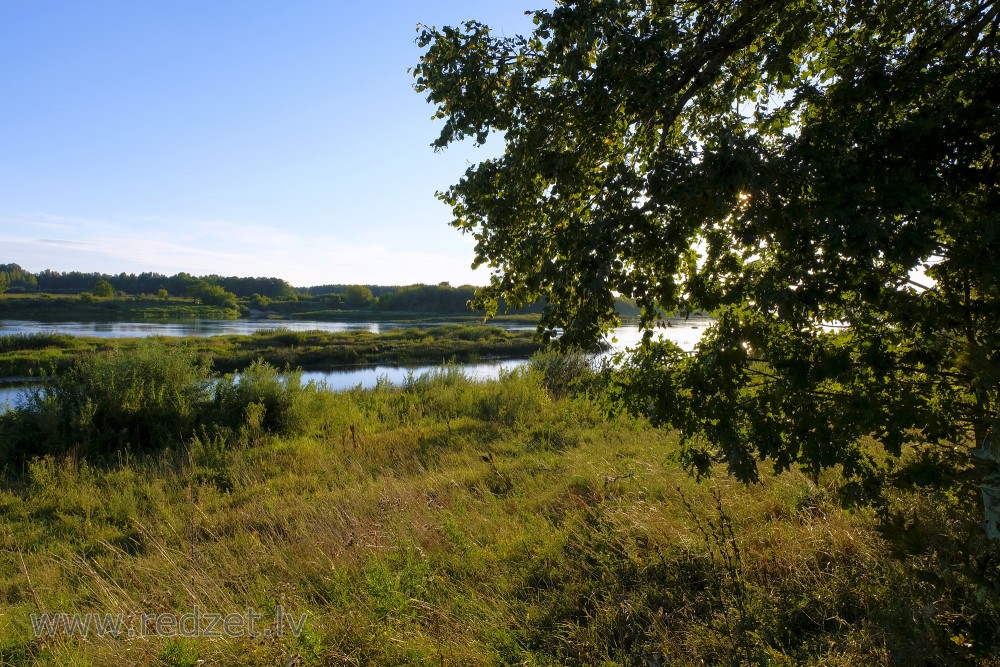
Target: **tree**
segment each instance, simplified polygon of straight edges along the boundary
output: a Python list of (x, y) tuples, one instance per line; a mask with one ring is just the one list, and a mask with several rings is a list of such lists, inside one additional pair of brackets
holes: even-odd
[(344, 299), (348, 306), (357, 308), (369, 305), (373, 300), (373, 293), (369, 287), (362, 285), (351, 285), (346, 288), (344, 294)]
[(206, 305), (213, 305), (233, 309), (237, 308), (236, 295), (227, 291), (219, 285), (213, 284), (203, 280), (193, 280), (186, 287), (186, 294)]
[(114, 296), (114, 288), (108, 280), (101, 279), (94, 285), (93, 294), (98, 297), (110, 297)]
[(7, 291), (8, 285), (8, 279), (6, 274), (0, 271), (0, 295)]
[(15, 287), (18, 291), (35, 290), (38, 286), (37, 279), (35, 275), (25, 270), (17, 264), (0, 264), (0, 272), (6, 275), (9, 290)]
[[(478, 295), (480, 305), (493, 308), (501, 297), (514, 306), (544, 298), (541, 334), (562, 330), (561, 345), (587, 344), (616, 322), (615, 294), (635, 300), (650, 331), (664, 313), (705, 309), (717, 313), (717, 324), (690, 358), (669, 347), (649, 345), (633, 362), (622, 389), (625, 402), (683, 433), (687, 461), (702, 468), (719, 459), (743, 479), (756, 479), (758, 460), (768, 459), (779, 469), (800, 465), (813, 472), (838, 463), (859, 479), (876, 470), (875, 458), (860, 442), (871, 434), (894, 456), (906, 442), (967, 442), (966, 453), (974, 449), (986, 508), (1000, 507), (998, 388), (1000, 384), (1000, 193), (997, 168), (1000, 149), (1000, 8), (994, 0), (946, 2), (918, 0), (808, 2), (803, 0), (693, 1), (583, 0), (532, 13), (536, 29), (530, 36), (498, 37), (477, 21), (454, 28), (421, 28), (418, 43), (426, 49), (412, 73), (444, 123), (435, 149), (470, 137), (483, 144), (493, 133), (505, 137), (505, 154), (470, 167), (460, 182), (438, 196), (452, 207), (455, 227), (476, 240), (476, 264), (492, 268), (491, 284)], [(992, 513), (990, 532), (1000, 537), (1000, 514)]]

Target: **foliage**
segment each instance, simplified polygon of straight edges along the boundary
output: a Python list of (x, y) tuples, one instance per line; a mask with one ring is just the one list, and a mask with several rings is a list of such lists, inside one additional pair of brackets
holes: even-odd
[(541, 376), (543, 385), (554, 396), (562, 397), (585, 390), (588, 384), (594, 384), (595, 378), (594, 361), (593, 356), (579, 352), (563, 352), (552, 350), (539, 352), (532, 356), (530, 363), (530, 368)]
[[(313, 331), (263, 330), (251, 335), (195, 336), (160, 340), (158, 344), (167, 349), (184, 348), (208, 360), (216, 372), (242, 371), (260, 358), (279, 369), (286, 366), (308, 369), (324, 369), (360, 364), (438, 363), (445, 358), (463, 361), (490, 358), (526, 358), (541, 348), (529, 331), (508, 331), (496, 326), (451, 324), (426, 327), (391, 328), (379, 334), (362, 331), (333, 332)], [(127, 350), (143, 344), (143, 339), (109, 338), (37, 334), (29, 336), (0, 336), (0, 377), (27, 376), (49, 367), (64, 369), (89, 352), (104, 352), (115, 349)]]
[(362, 285), (352, 285), (347, 287), (344, 293), (344, 299), (348, 306), (357, 308), (369, 305), (374, 299), (372, 291), (369, 287)]
[(5, 280), (8, 288), (12, 291), (32, 291), (38, 288), (37, 280), (35, 275), (25, 270), (17, 264), (0, 264), (0, 279)]
[(76, 294), (8, 294), (0, 298), (0, 319), (27, 319), (41, 321), (133, 321), (137, 319), (234, 319), (240, 314), (235, 308), (192, 303), (190, 299), (166, 299), (142, 297), (95, 299), (91, 292), (81, 292)]
[(483, 391), (478, 392), (474, 402), (476, 415), (485, 422), (491, 422), (508, 427), (536, 420), (541, 415), (546, 414), (551, 399), (544, 386), (529, 375), (522, 369), (514, 369), (510, 371), (500, 371), (500, 382), (487, 384)]
[(468, 303), (473, 299), (475, 290), (470, 286), (463, 286), (454, 288), (447, 284), (437, 285), (425, 285), (421, 284), (402, 287), (379, 298), (377, 306), (378, 310), (389, 310), (419, 312), (452, 313), (470, 313)]
[[(1000, 642), (1000, 610), (989, 571), (1000, 550), (981, 537), (972, 511), (947, 488), (922, 486), (918, 473), (891, 490), (883, 517), (866, 510), (845, 511), (835, 498), (839, 475), (826, 471), (816, 483), (797, 471), (762, 475), (762, 485), (746, 486), (725, 478), (701, 484), (667, 461), (679, 453), (677, 438), (631, 417), (604, 423), (587, 397), (549, 397), (535, 372), (509, 374), (498, 382), (476, 383), (452, 366), (401, 385), (337, 393), (286, 386), (260, 365), (256, 389), (234, 403), (225, 418), (289, 389), (304, 406), (296, 435), (259, 431), (255, 411), (246, 412), (237, 439), (206, 423), (181, 447), (126, 456), (48, 455), (9, 466), (0, 480), (0, 588), (5, 613), (0, 629), (0, 662), (43, 665), (204, 664), (221, 665), (606, 665), (994, 665)], [(38, 638), (28, 616), (41, 610), (121, 615), (134, 628), (143, 613), (240, 613), (252, 606), (268, 628), (278, 604), (295, 616), (307, 613), (304, 633), (265, 637), (166, 637), (150, 633), (139, 642), (108, 636)], [(538, 438), (553, 423), (564, 438), (556, 447)], [(954, 564), (966, 560), (983, 565), (976, 578)], [(923, 453), (907, 449), (902, 458), (918, 468)]]
[(39, 332), (28, 334), (14, 334), (0, 336), (0, 353), (16, 351), (39, 350), (54, 347), (68, 348), (73, 346), (77, 341), (73, 335), (50, 332)]
[(303, 432), (305, 421), (303, 395), (308, 389), (301, 384), (301, 372), (287, 371), (282, 375), (277, 369), (263, 361), (257, 360), (240, 373), (227, 375), (217, 382), (212, 391), (213, 412), (215, 416), (211, 423), (230, 427), (236, 430), (245, 423), (264, 432), (295, 434)]
[[(332, 296), (343, 295), (350, 285), (342, 284), (326, 284), (307, 287), (301, 290), (305, 295), (320, 297), (328, 297)], [(394, 286), (385, 286), (369, 285), (374, 297), (379, 299), (385, 295), (393, 292), (400, 288)]]
[(93, 292), (94, 296), (101, 297), (110, 297), (114, 296), (114, 288), (108, 280), (98, 280), (94, 287)]
[[(157, 451), (184, 446), (192, 438), (222, 436), (225, 443), (253, 441), (266, 434), (294, 435), (304, 431), (312, 385), (303, 386), (298, 370), (281, 372), (262, 360), (251, 363), (243, 372), (218, 378), (193, 350), (155, 340), (144, 340), (126, 349), (119, 348), (84, 355), (63, 372), (43, 376), (40, 383), (28, 387), (23, 405), (6, 416), (0, 430), (0, 440), (6, 445), (0, 455), (9, 462), (40, 454), (60, 454), (70, 451), (96, 460), (113, 459), (123, 452)], [(24, 347), (47, 342), (33, 335), (20, 342)]]
[[(294, 297), (295, 291), (289, 283), (279, 278), (222, 276), (213, 275), (196, 278), (184, 272), (169, 276), (153, 272), (111, 274), (74, 272), (60, 272), (46, 269), (36, 275), (25, 273), (25, 279), (32, 281), (33, 288), (60, 293), (72, 293), (90, 289), (99, 281), (106, 281), (117, 291), (129, 294), (156, 294), (162, 289), (174, 294), (184, 294), (189, 283), (200, 280), (217, 285), (239, 297), (247, 298), (256, 293), (272, 298), (284, 299)], [(0, 272), (5, 269), (0, 264)]]
[[(535, 32), (527, 36), (496, 36), (482, 23), (422, 29), (417, 42), (426, 49), (413, 75), (444, 123), (435, 149), (469, 137), (482, 144), (493, 132), (505, 136), (505, 154), (470, 167), (460, 181), (439, 197), (453, 208), (454, 226), (476, 238), (476, 262), (494, 270), (490, 285), (477, 297), (480, 306), (546, 300), (540, 329), (569, 345), (592, 341), (616, 321), (614, 295), (635, 299), (647, 327), (666, 312), (703, 309), (720, 313), (718, 325), (688, 360), (671, 350), (647, 351), (634, 368), (649, 371), (642, 380), (621, 387), (685, 435), (687, 459), (704, 470), (712, 460), (723, 460), (744, 480), (758, 477), (757, 459), (770, 459), (778, 470), (801, 464), (813, 471), (842, 462), (852, 474), (874, 469), (880, 459), (861, 448), (862, 439), (873, 435), (892, 456), (913, 440), (981, 448), (978, 474), (995, 536), (1000, 532), (1000, 449), (994, 436), (1000, 396), (1000, 235), (997, 130), (1000, 125), (1000, 14), (993, 2), (740, 2), (581, 1), (534, 13)], [(667, 394), (643, 394), (653, 383)]]
[(206, 280), (195, 280), (188, 284), (186, 288), (186, 294), (207, 305), (213, 305), (228, 308), (236, 308), (236, 295), (227, 291), (221, 286), (210, 282)]
[(190, 435), (207, 396), (209, 371), (195, 356), (180, 348), (168, 349), (150, 340), (126, 352), (118, 350), (81, 357), (65, 372), (45, 376), (39, 384), (30, 388), (23, 405), (8, 422), (6, 456), (17, 458), (40, 453), (61, 453), (72, 450), (80, 454), (98, 457), (112, 456), (123, 450), (156, 450), (180, 444)]

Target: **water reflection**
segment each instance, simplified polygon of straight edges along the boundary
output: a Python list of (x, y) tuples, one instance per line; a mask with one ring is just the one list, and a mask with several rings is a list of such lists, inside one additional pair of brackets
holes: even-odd
[[(276, 330), (341, 332), (354, 331), (363, 331), (377, 334), (399, 328), (439, 326), (446, 322), (366, 321), (256, 320), (194, 320), (155, 322), (44, 322), (25, 320), (0, 320), (0, 335), (47, 333), (63, 333), (72, 335), (105, 338), (132, 338), (157, 336), (174, 337), (206, 337), (222, 335), (249, 335), (259, 331), (272, 331)], [(535, 329), (534, 325), (499, 321), (491, 324), (511, 331)]]
[[(273, 329), (340, 331), (361, 330), (375, 333), (405, 326), (432, 326), (432, 323), (389, 322), (248, 321), (205, 320), (179, 323), (78, 323), (74, 322), (52, 323), (0, 320), (0, 335), (36, 333), (44, 331), (54, 331), (76, 335), (116, 337), (212, 335), (229, 334), (250, 334), (262, 328)], [(335, 392), (357, 387), (372, 388), (381, 377), (394, 384), (402, 383), (411, 374), (418, 376), (441, 368), (439, 363), (413, 366), (368, 366), (346, 369), (302, 372), (303, 382), (313, 381)], [(673, 320), (655, 331), (654, 337), (673, 341), (686, 351), (692, 351), (711, 322), (708, 318)], [(522, 359), (464, 364), (462, 369), (472, 380), (483, 381), (497, 378), (501, 371), (515, 368), (527, 362)], [(607, 338), (612, 347), (609, 354), (638, 345), (643, 335), (637, 325), (627, 325), (618, 328)], [(8, 406), (16, 407), (22, 399), (22, 386), (0, 386), (0, 413)], [(500, 323), (510, 330), (534, 329), (533, 325)]]
[[(369, 366), (347, 369), (302, 372), (302, 383), (314, 382), (321, 387), (331, 391), (341, 391), (359, 387), (367, 389), (373, 388), (380, 380), (395, 384), (403, 384), (410, 376), (417, 377), (423, 374), (438, 371), (443, 367), (439, 364), (412, 366), (391, 366), (385, 365)], [(526, 363), (525, 359), (510, 359), (506, 360), (464, 364), (460, 367), (465, 375), (474, 381), (484, 381), (498, 378), (502, 371), (514, 369)], [(0, 412), (17, 407), (23, 399), (24, 386), (0, 386)]]
[[(421, 366), (375, 366), (344, 370), (324, 371), (306, 371), (301, 374), (303, 383), (312, 381), (332, 391), (340, 391), (358, 387), (373, 388), (382, 379), (392, 384), (401, 384), (411, 377), (418, 377), (423, 374), (441, 370), (442, 365), (423, 365)], [(498, 378), (502, 371), (512, 370), (526, 363), (523, 358), (499, 361), (461, 364), (461, 370), (466, 376), (475, 381), (484, 381)]]

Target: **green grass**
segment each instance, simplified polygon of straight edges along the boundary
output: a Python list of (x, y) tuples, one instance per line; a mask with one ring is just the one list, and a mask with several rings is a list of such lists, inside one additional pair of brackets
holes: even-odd
[[(159, 342), (167, 349), (184, 349), (203, 358), (217, 371), (230, 372), (244, 369), (259, 358), (277, 367), (298, 367), (310, 370), (369, 364), (439, 363), (444, 360), (470, 361), (482, 358), (526, 358), (541, 347), (533, 339), (533, 333), (524, 331), (511, 332), (495, 326), (451, 324), (436, 326), (395, 329), (379, 334), (356, 331), (338, 333), (314, 331), (262, 331), (252, 335), (235, 335), (204, 337), (162, 338)], [(115, 350), (129, 351), (141, 347), (146, 339), (115, 339), (44, 334), (0, 336), (0, 377), (26, 377), (50, 369), (65, 369), (87, 354)]]
[[(76, 448), (9, 466), (0, 493), (0, 664), (309, 665), (702, 665), (852, 665), (989, 664), (999, 645), (996, 552), (978, 538), (975, 514), (957, 491), (903, 484), (892, 489), (882, 510), (841, 509), (835, 472), (815, 483), (799, 473), (764, 474), (764, 484), (746, 488), (721, 475), (700, 483), (671, 463), (679, 450), (674, 435), (625, 417), (607, 420), (599, 405), (599, 382), (584, 369), (548, 360), (488, 383), (470, 382), (457, 368), (413, 378), (403, 386), (329, 393), (310, 385), (275, 383), (265, 367), (245, 391), (229, 385), (204, 403), (214, 416), (156, 450), (143, 449), (142, 434), (114, 442), (113, 456), (90, 456)], [(139, 613), (238, 612), (250, 607), (271, 616), (279, 604), (291, 614), (308, 614), (303, 635), (252, 639), (34, 638), (27, 619), (36, 610), (119, 613), (134, 621)], [(139, 362), (112, 356), (90, 372), (122, 374)], [(183, 363), (146, 361), (187, 387)]]
[(10, 319), (52, 321), (110, 321), (133, 320), (196, 319), (237, 319), (240, 315), (239, 310), (195, 303), (193, 299), (179, 298), (160, 299), (152, 297), (129, 296), (81, 299), (80, 295), (44, 294), (5, 294), (0, 297), (0, 319)]

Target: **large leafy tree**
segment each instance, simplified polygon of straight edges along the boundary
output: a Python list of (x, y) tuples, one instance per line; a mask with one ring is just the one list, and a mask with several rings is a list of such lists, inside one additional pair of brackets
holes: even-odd
[(636, 299), (651, 330), (663, 313), (699, 308), (717, 312), (717, 324), (690, 358), (667, 346), (651, 346), (633, 361), (626, 399), (661, 422), (682, 429), (690, 462), (703, 465), (720, 458), (745, 480), (755, 478), (759, 459), (816, 470), (841, 463), (850, 476), (873, 467), (869, 436), (896, 455), (907, 441), (964, 443), (978, 449), (986, 506), (994, 502), (990, 466), (997, 450), (1000, 311), (1000, 147), (1000, 9), (996, 1), (898, 0), (580, 0), (533, 13), (535, 29), (529, 36), (497, 36), (478, 21), (441, 29), (422, 28), (417, 42), (425, 49), (413, 75), (444, 123), (436, 149), (469, 137), (482, 144), (495, 132), (505, 143), (504, 154), (470, 167), (458, 184), (438, 195), (454, 209), (454, 226), (476, 238), (476, 262), (492, 268), (491, 284), (478, 296), (483, 305), (544, 300), (543, 334), (562, 329), (562, 344), (585, 344), (616, 323), (615, 294)]

